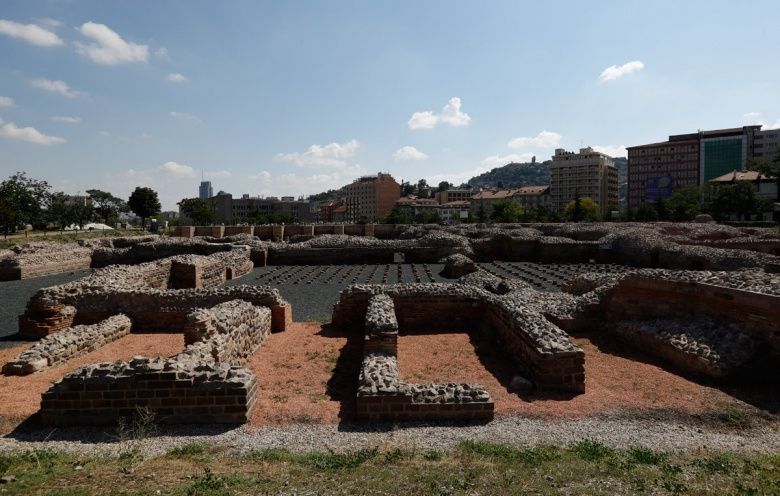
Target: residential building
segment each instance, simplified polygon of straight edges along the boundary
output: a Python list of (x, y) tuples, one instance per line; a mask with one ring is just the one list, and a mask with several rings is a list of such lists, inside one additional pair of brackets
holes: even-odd
[(327, 223), (336, 222), (344, 222), (346, 211), (346, 199), (339, 199), (337, 200), (330, 200), (321, 203), (319, 207), (319, 221)]
[(395, 203), (394, 207), (400, 214), (405, 214), (412, 219), (424, 211), (437, 211), (439, 204), (434, 198), (419, 198), (415, 196), (399, 198)]
[(297, 222), (311, 222), (313, 218), (309, 206), (309, 202), (289, 196), (279, 198), (270, 196), (265, 198), (255, 197), (245, 194), (240, 198), (234, 198), (231, 194), (220, 191), (217, 195), (209, 198), (216, 212), (219, 223), (245, 223), (255, 214), (265, 215), (287, 213)]
[(213, 196), (213, 192), (212, 185), (210, 181), (201, 181), (199, 189), (199, 199), (207, 199)]
[(550, 168), (550, 183), (551, 206), (552, 210), (560, 214), (564, 213), (566, 206), (578, 196), (591, 198), (599, 207), (599, 213), (605, 218), (618, 204), (618, 172), (614, 165), (612, 157), (594, 150), (590, 147), (582, 148), (577, 152), (570, 152), (560, 148), (555, 150)]
[(451, 189), (435, 193), (435, 200), (440, 204), (444, 204), (459, 201), (469, 201), (474, 194), (474, 190), (470, 188), (465, 188)]
[(779, 198), (778, 193), (778, 180), (775, 178), (770, 178), (757, 171), (737, 171), (735, 170), (708, 181), (712, 184), (718, 184), (722, 185), (733, 184), (739, 181), (747, 181), (753, 184), (755, 192), (761, 196), (771, 201), (775, 201)]
[(659, 200), (669, 197), (675, 189), (699, 185), (699, 172), (700, 164), (698, 139), (681, 139), (673, 140), (637, 146), (628, 148), (628, 189), (627, 194), (628, 208), (635, 209), (643, 203), (655, 203)]
[(514, 200), (526, 207), (537, 207), (543, 205), (548, 205), (550, 201), (550, 186), (544, 185), (537, 186), (526, 186), (517, 188), (503, 189), (483, 189), (474, 193), (470, 199), (470, 209), (472, 216), (476, 218), (480, 215), (490, 216), (493, 210), (495, 203), (500, 200)]
[(442, 204), (437, 207), (438, 209), (439, 217), (442, 223), (447, 224), (453, 224), (467, 221), (469, 216), (470, 208), (470, 201), (461, 200), (459, 201), (454, 201)]
[(346, 213), (348, 222), (376, 222), (386, 217), (390, 212), (400, 197), (400, 184), (388, 173), (379, 173), (375, 176), (366, 176), (358, 178), (346, 187)]

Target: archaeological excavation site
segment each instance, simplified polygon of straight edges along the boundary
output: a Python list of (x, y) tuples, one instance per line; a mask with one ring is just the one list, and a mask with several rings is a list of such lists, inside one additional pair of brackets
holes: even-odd
[(87, 239), (74, 243), (34, 242), (0, 252), (0, 287), (3, 297), (0, 392), (2, 434), (24, 429), (107, 426), (147, 411), (160, 424), (246, 424), (250, 428), (301, 422), (361, 426), (426, 422), (471, 425), (517, 415), (561, 419), (625, 412), (698, 416), (743, 409), (768, 415), (777, 414), (780, 383), (780, 233), (708, 223), (596, 223), (592, 224), (420, 225), (306, 225), (178, 227), (174, 235)]

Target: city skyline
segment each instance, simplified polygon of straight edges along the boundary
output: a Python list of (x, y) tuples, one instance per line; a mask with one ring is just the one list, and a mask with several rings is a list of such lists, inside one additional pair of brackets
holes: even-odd
[[(237, 2), (226, 10), (211, 4), (55, 2), (6, 2), (0, 20), (0, 148), (4, 176), (21, 169), (70, 194), (98, 187), (126, 197), (134, 186), (150, 186), (159, 191), (164, 210), (171, 210), (182, 197), (194, 197), (202, 174), (218, 191), (296, 197), (343, 186), (359, 176), (388, 172), (398, 179), (458, 182), (511, 161), (548, 160), (556, 147), (575, 150), (588, 145), (614, 156), (625, 156), (625, 147), (664, 140), (669, 134), (761, 123), (767, 128), (780, 127), (780, 68), (773, 64), (773, 22), (780, 14), (780, 4), (759, 1), (750, 9), (724, 2), (656, 3), (604, 2), (594, 6), (581, 4), (527, 5), (500, 2), (484, 5), (435, 3), (382, 5), (353, 3), (285, 5)], [(756, 40), (749, 51), (733, 40)]]

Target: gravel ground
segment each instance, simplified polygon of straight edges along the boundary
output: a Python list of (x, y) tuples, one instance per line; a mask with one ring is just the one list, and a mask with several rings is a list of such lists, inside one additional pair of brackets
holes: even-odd
[(25, 341), (8, 339), (18, 332), (17, 317), (24, 312), (28, 300), (36, 291), (42, 288), (61, 284), (75, 280), (85, 276), (92, 271), (88, 269), (77, 271), (23, 280), (0, 282), (0, 321), (0, 348), (9, 348)]
[(741, 431), (724, 430), (679, 420), (642, 420), (616, 416), (553, 421), (524, 417), (503, 417), (486, 424), (441, 424), (424, 423), (399, 425), (393, 424), (375, 424), (370, 427), (355, 425), (292, 424), (280, 427), (266, 427), (256, 430), (245, 426), (226, 430), (217, 426), (181, 426), (173, 428), (161, 428), (154, 437), (121, 442), (107, 430), (79, 428), (33, 431), (0, 438), (0, 453), (42, 448), (50, 448), (73, 453), (116, 456), (132, 447), (147, 456), (160, 455), (175, 447), (203, 440), (232, 452), (242, 453), (276, 447), (282, 447), (294, 451), (329, 450), (342, 451), (377, 446), (386, 447), (448, 448), (464, 440), (481, 440), (517, 446), (545, 443), (563, 445), (585, 439), (594, 439), (615, 447), (647, 446), (655, 450), (687, 450), (696, 449), (769, 452), (780, 450), (780, 432), (776, 423)]

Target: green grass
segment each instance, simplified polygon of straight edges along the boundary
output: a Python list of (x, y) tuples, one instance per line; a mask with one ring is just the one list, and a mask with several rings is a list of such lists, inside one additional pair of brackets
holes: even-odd
[(113, 495), (142, 496), (159, 494), (175, 496), (276, 494), (387, 494), (455, 495), (468, 494), (496, 495), (532, 493), (537, 494), (701, 494), (780, 494), (780, 453), (748, 454), (700, 450), (687, 452), (658, 452), (643, 446), (619, 450), (594, 440), (583, 440), (564, 447), (544, 445), (521, 447), (478, 441), (466, 441), (449, 450), (419, 449), (405, 447), (367, 448), (337, 452), (331, 451), (292, 452), (283, 448), (270, 448), (239, 456), (216, 448), (205, 442), (196, 442), (178, 447), (161, 456), (143, 459), (129, 473), (119, 459), (71, 455), (45, 449), (0, 456), (0, 473), (16, 476), (16, 481), (0, 485), (2, 495)]
[(5, 237), (0, 234), (0, 250), (14, 245), (42, 241), (49, 241), (63, 243), (73, 242), (79, 239), (87, 239), (113, 237), (120, 237), (141, 236), (153, 234), (148, 231), (132, 230), (108, 230), (104, 231), (71, 231), (63, 233), (56, 231), (48, 231), (45, 236), (42, 232), (35, 231), (30, 233), (26, 236), (18, 233)]

